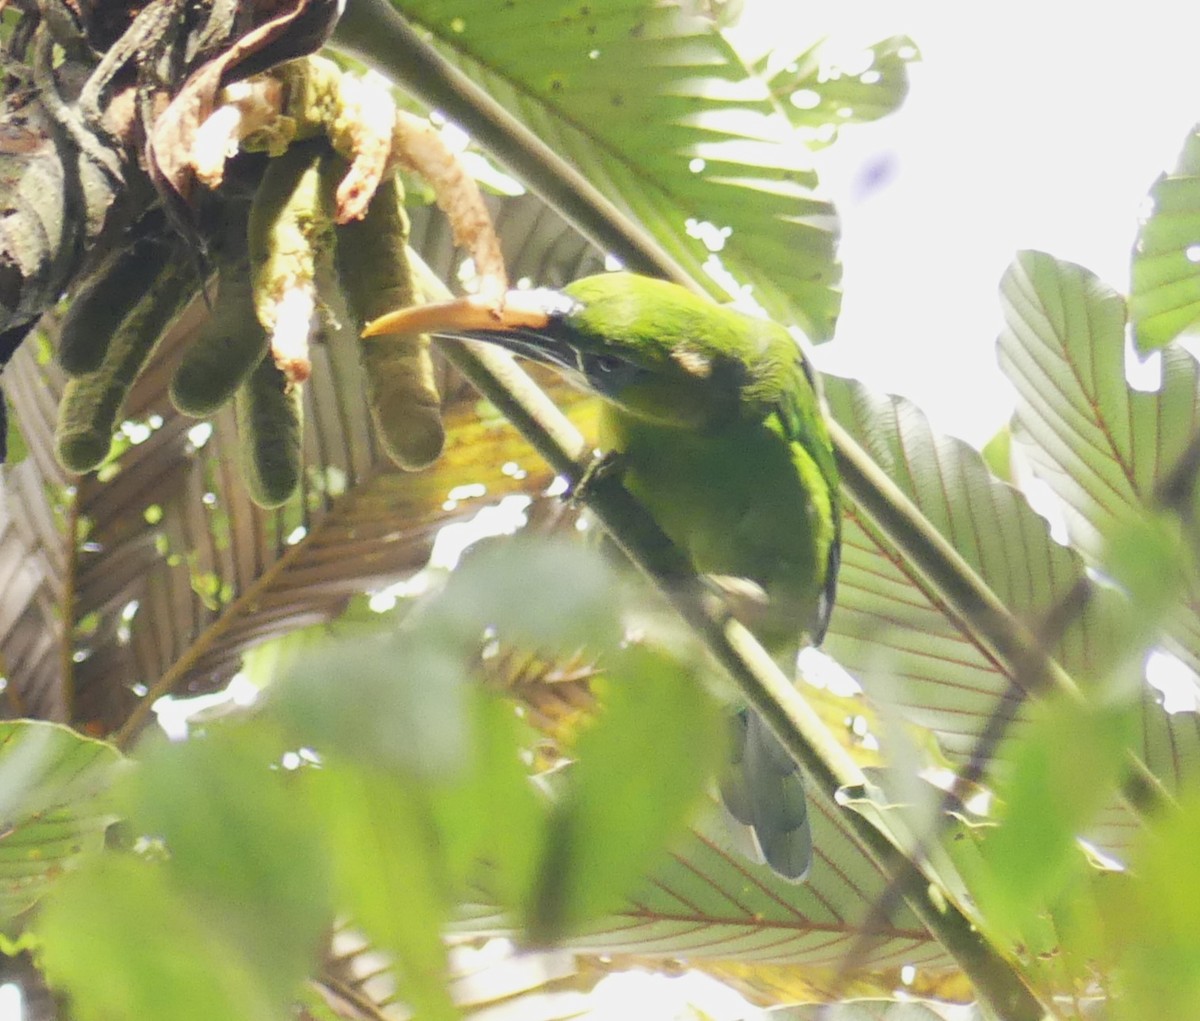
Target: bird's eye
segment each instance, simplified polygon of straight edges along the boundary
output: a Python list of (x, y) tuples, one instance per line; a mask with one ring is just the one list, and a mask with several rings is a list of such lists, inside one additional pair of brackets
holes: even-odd
[(611, 396), (615, 395), (642, 376), (643, 371), (633, 363), (619, 356), (605, 353), (580, 354), (580, 370), (590, 386), (599, 393)]

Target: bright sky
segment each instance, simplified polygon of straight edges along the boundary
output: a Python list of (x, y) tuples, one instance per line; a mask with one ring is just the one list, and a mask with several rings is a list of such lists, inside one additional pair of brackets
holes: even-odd
[[(912, 69), (912, 91), (900, 114), (875, 124), (851, 126), (821, 160), (824, 181), (844, 216), (845, 301), (837, 340), (817, 354), (820, 367), (914, 399), (942, 429), (981, 444), (998, 429), (1011, 410), (1011, 397), (995, 363), (994, 342), (1001, 324), (996, 285), (1016, 250), (1034, 247), (1083, 264), (1122, 291), (1128, 289), (1128, 262), (1140, 205), (1155, 176), (1171, 165), (1200, 112), (1196, 65), (1200, 10), (1174, 0), (1104, 5), (1046, 0), (1007, 0), (1002, 4), (891, 0), (839, 4), (841, 25), (828, 26), (834, 40), (869, 42), (900, 32), (912, 36), (925, 58)], [(875, 191), (862, 195), (863, 174), (886, 164), (892, 175)], [(747, 0), (749, 19), (760, 9), (797, 11), (790, 0)]]

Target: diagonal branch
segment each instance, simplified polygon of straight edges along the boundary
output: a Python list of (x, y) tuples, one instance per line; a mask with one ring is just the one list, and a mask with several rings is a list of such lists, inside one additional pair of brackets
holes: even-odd
[[(602, 474), (590, 479), (583, 499), (605, 530), (678, 611), (731, 676), (745, 699), (759, 712), (822, 796), (836, 806), (838, 790), (865, 786), (866, 777), (750, 632), (725, 611), (714, 609), (702, 583), (650, 516), (623, 487), (618, 477)], [(480, 344), (455, 343), (444, 347), (445, 356), (513, 423), (548, 462), (573, 485), (580, 483), (592, 457), (585, 439), (507, 354)], [(1018, 973), (951, 902), (944, 891), (932, 892), (932, 884), (905, 883), (904, 898), (921, 921), (954, 957), (982, 997), (1002, 1016), (1018, 1021), (1044, 1018), (1045, 1011)], [(847, 822), (878, 868), (889, 877), (906, 877), (913, 867), (907, 856), (866, 817), (843, 807)], [(409, 253), (427, 296), (436, 301), (450, 294), (414, 253)]]
[[(702, 293), (704, 289), (670, 258), (644, 228), (623, 213), (590, 182), (424, 40), (386, 0), (350, 0), (333, 36), (333, 43), (385, 73), (458, 124), (602, 250), (617, 256), (629, 268), (677, 281)], [(1017, 618), (846, 432), (833, 422), (831, 427), (844, 489), (942, 596), (971, 638), (1005, 664), (1010, 677), (1020, 678), (1027, 694), (1082, 697), (1076, 683)], [(1123, 791), (1126, 802), (1139, 814), (1150, 814), (1170, 799), (1159, 781), (1141, 760), (1131, 753)], [(555, 469), (566, 473), (565, 467), (550, 460)], [(549, 459), (555, 453), (538, 448)]]

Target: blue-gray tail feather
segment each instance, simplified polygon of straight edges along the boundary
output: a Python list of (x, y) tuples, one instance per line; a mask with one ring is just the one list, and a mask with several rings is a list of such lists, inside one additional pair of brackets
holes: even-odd
[(751, 828), (764, 860), (776, 872), (789, 880), (800, 881), (806, 877), (812, 858), (812, 842), (803, 779), (798, 768), (782, 745), (757, 714), (743, 710), (732, 718), (732, 762), (721, 784), (722, 800), (733, 818)]

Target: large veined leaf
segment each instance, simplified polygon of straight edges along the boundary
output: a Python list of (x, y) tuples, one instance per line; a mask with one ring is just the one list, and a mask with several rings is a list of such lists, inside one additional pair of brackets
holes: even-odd
[[(860, 933), (862, 923), (888, 884), (883, 874), (872, 864), (844, 821), (844, 812), (815, 791), (810, 796), (815, 858), (809, 878), (803, 885), (787, 882), (765, 867), (752, 865), (732, 838), (729, 820), (715, 809), (677, 845), (669, 862), (652, 874), (630, 900), (629, 906), (570, 941), (568, 945), (587, 952), (632, 954), (647, 958), (675, 956), (698, 962), (732, 960), (745, 962), (802, 965), (816, 975), (832, 975)], [(871, 971), (890, 972), (907, 964), (936, 972), (952, 966), (948, 956), (904, 903), (894, 907), (872, 942), (863, 964)], [(512, 933), (512, 922), (479, 905), (459, 925), (460, 930), (505, 935)]]
[[(425, 0), (400, 0), (395, 7), (414, 23), (428, 29), (447, 54), (554, 149), (575, 164), (612, 200), (635, 215), (665, 249), (698, 280), (708, 279), (702, 264), (716, 251), (725, 266), (754, 287), (755, 297), (779, 319), (797, 322), (817, 341), (830, 336), (840, 302), (834, 250), (837, 228), (833, 207), (817, 196), (807, 150), (798, 143), (764, 83), (748, 77), (737, 56), (708, 20), (684, 13), (677, 5), (643, 0), (603, 0), (549, 17), (546, 8), (475, 1), (450, 6)], [(828, 120), (843, 124), (855, 100), (844, 96)], [(839, 83), (811, 82), (810, 90), (837, 90)], [(877, 56), (885, 63), (896, 55), (885, 48)], [(889, 81), (904, 75), (888, 63)]]
[(105, 830), (116, 818), (109, 794), (113, 772), (122, 760), (113, 746), (83, 736), (63, 726), (42, 721), (12, 720), (0, 722), (0, 816), (4, 818), (3, 835), (0, 839), (0, 926), (7, 928), (16, 914), (32, 906), (57, 878), (82, 857), (103, 847)]
[[(205, 315), (199, 302), (175, 326), (129, 398), (120, 454), (97, 475), (74, 478), (64, 473), (53, 456), (53, 428), (64, 376), (53, 362), (40, 364), (30, 343), (19, 350), (5, 373), (6, 383), (32, 451), (30, 459), (5, 471), (5, 517), (0, 517), (0, 570), (7, 571), (0, 646), (5, 658), (7, 712), (73, 721), (108, 734), (137, 712), (144, 723), (146, 693), (200, 694), (222, 687), (237, 668), (244, 651), (265, 639), (339, 614), (351, 596), (395, 581), (423, 567), (437, 529), (511, 493), (540, 493), (551, 479), (546, 467), (498, 416), (480, 415), (473, 392), (457, 379), (448, 382), (446, 413), (451, 439), (437, 469), (413, 475), (397, 471), (375, 445), (352, 338), (339, 333), (314, 347), (314, 374), (306, 391), (305, 478), (300, 496), (276, 512), (264, 512), (251, 503), (241, 480), (232, 410), (225, 408), (209, 424), (179, 415), (165, 392), (178, 357)], [(496, 219), (513, 236), (514, 275), (533, 273), (553, 249), (557, 271), (569, 277), (596, 267), (598, 258), (529, 196), (505, 202)], [(457, 257), (443, 218), (418, 210), (413, 235), (447, 278)], [(583, 407), (577, 396), (551, 379), (565, 403)], [(65, 606), (69, 622), (64, 633), (59, 606)]]
[[(1186, 351), (1171, 349), (1162, 352), (1162, 385), (1156, 393), (1136, 392), (1126, 382), (1124, 369), (1125, 305), (1121, 297), (1084, 268), (1035, 252), (1023, 252), (1006, 273), (1001, 287), (1007, 325), (1000, 339), (1000, 364), (1019, 392), (1013, 436), (1037, 473), (1062, 500), (1073, 540), (1089, 557), (1100, 558), (1105, 537), (1127, 517), (1141, 513), (1153, 502), (1155, 486), (1173, 469), (1200, 425), (1200, 367)], [(1168, 645), (1194, 670), (1200, 672), (1200, 603), (1193, 591), (1165, 623)]]
[(1175, 169), (1157, 178), (1149, 193), (1150, 212), (1140, 227), (1132, 258), (1132, 284), (1129, 309), (1135, 328), (1135, 341), (1142, 352), (1162, 348), (1182, 333), (1193, 330), (1200, 320), (1200, 128), (1194, 128), (1187, 140)]
[[(962, 764), (996, 713), (1022, 720), (1024, 694), (1013, 688), (1012, 672), (946, 606), (932, 586), (853, 505), (845, 517), (839, 593), (826, 642), (826, 650), (861, 679), (871, 695), (899, 709), (907, 720), (934, 732), (952, 761)], [(1085, 571), (1079, 555), (1051, 539), (1048, 526), (1017, 490), (989, 475), (980, 455), (961, 441), (934, 434), (923, 414), (904, 399), (879, 397), (850, 381), (827, 377), (826, 391), (832, 413), (1016, 617), (1035, 627), (1065, 597)], [(1100, 589), (1048, 651), (1080, 683), (1103, 676), (1111, 665), (1121, 601)], [(1149, 688), (1142, 693), (1142, 737), (1137, 752), (1170, 785), (1200, 768), (1200, 737), (1192, 714), (1167, 715)], [(1103, 839), (1110, 847), (1124, 846), (1132, 833), (1133, 820), (1116, 808), (1104, 817)]]
[(62, 618), (57, 608), (66, 590), (67, 558), (52, 503), (52, 494), (63, 489), (63, 477), (59, 466), (40, 464), (37, 456), (5, 468), (0, 480), (0, 615), (0, 676), (5, 676), (3, 715), (63, 721), (67, 718), (66, 692), (62, 683), (63, 665)]

